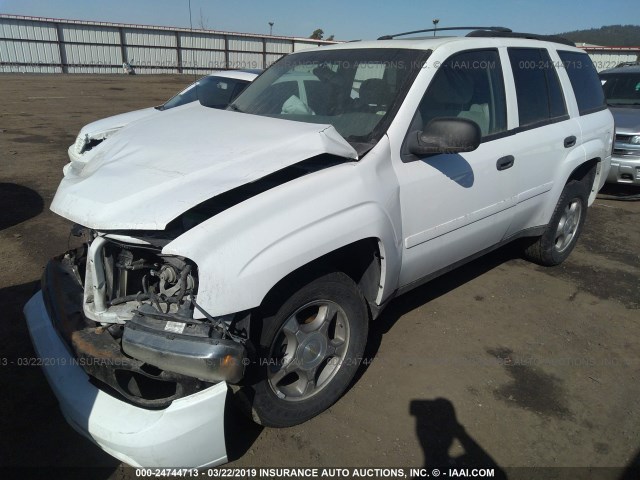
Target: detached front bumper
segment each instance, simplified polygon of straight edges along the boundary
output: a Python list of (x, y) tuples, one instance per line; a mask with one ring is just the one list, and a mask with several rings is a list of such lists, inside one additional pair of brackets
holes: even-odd
[(108, 453), (132, 466), (141, 467), (202, 467), (218, 465), (227, 462), (224, 429), (224, 415), (227, 390), (226, 382), (222, 382), (188, 396), (177, 399), (164, 409), (152, 410), (138, 407), (109, 394), (93, 385), (82, 367), (82, 358), (78, 359), (72, 355), (56, 330), (45, 305), (42, 292), (38, 292), (26, 305), (24, 311), (32, 341), (37, 354), (41, 358), (45, 375), (59, 402), (62, 411), (68, 422), (78, 431), (97, 444)]

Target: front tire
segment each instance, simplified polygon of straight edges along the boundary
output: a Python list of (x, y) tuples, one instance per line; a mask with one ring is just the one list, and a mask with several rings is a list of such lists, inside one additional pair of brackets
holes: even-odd
[(249, 407), (254, 421), (262, 425), (273, 427), (287, 427), (303, 423), (325, 410), (339, 399), (349, 385), (357, 369), (365, 347), (368, 328), (368, 312), (364, 298), (353, 280), (343, 273), (330, 273), (313, 280), (293, 293), (277, 310), (275, 314), (263, 319), (257, 349), (257, 360), (253, 367), (254, 384), (243, 386), (238, 392), (245, 407)]
[(583, 227), (587, 211), (588, 191), (583, 182), (574, 180), (569, 182), (563, 190), (553, 215), (542, 236), (538, 237), (535, 242), (525, 249), (525, 256), (530, 260), (544, 266), (554, 266), (563, 262), (569, 255), (575, 246)]

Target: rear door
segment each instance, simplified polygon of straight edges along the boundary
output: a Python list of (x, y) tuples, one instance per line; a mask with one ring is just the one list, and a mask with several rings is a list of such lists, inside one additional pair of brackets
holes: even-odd
[[(585, 160), (598, 158), (602, 161), (601, 165), (605, 173), (601, 180), (603, 182), (609, 168), (608, 164), (613, 140), (614, 128), (611, 114), (607, 107), (605, 97), (600, 79), (593, 63), (586, 53), (577, 51), (565, 51), (559, 50), (558, 53), (562, 66), (568, 77), (575, 96), (579, 115), (577, 119), (580, 123), (582, 135), (582, 146), (585, 151)], [(592, 202), (597, 192), (602, 185), (594, 185), (590, 199)], [(640, 169), (637, 174), (640, 175)]]
[(556, 65), (546, 48), (510, 47), (507, 51), (515, 88), (519, 126), (514, 132), (520, 145), (527, 145), (519, 153), (515, 161), (515, 170), (517, 174), (517, 193), (514, 220), (509, 229), (508, 235), (516, 234), (524, 229), (545, 224), (548, 220), (545, 208), (557, 173), (565, 158), (576, 148), (581, 148), (581, 131), (579, 121), (569, 115), (567, 104), (556, 69)]

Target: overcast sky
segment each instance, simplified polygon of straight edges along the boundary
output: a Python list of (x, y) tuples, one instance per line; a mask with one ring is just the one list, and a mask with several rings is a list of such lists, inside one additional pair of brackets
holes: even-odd
[[(327, 36), (333, 34), (341, 40), (378, 38), (379, 35), (432, 27), (432, 19), (440, 18), (439, 26), (505, 26), (514, 30), (546, 34), (616, 24), (640, 24), (640, 11), (638, 0), (585, 0), (571, 2), (558, 0), (409, 0), (401, 1), (359, 0), (191, 0), (193, 25), (196, 29), (202, 22), (209, 29), (257, 33), (269, 33), (269, 21), (275, 22), (273, 33), (279, 35), (308, 37), (315, 28), (322, 28)], [(60, 18), (154, 25), (189, 27), (189, 0), (0, 0), (0, 13)]]

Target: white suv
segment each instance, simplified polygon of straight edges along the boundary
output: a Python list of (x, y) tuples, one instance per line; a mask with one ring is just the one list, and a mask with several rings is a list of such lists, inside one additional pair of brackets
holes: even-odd
[[(134, 466), (204, 466), (226, 461), (223, 415), (229, 390), (262, 425), (281, 427), (305, 422), (337, 401), (352, 380), (366, 345), (368, 326), (393, 298), (504, 243), (525, 238), (526, 256), (543, 265), (555, 265), (566, 259), (578, 240), (588, 208), (609, 172), (614, 126), (596, 71), (586, 53), (563, 42), (490, 28), (457, 38), (389, 39), (335, 45), (288, 55), (264, 72), (223, 112), (194, 103), (129, 125), (96, 148), (85, 169), (68, 169), (50, 209), (79, 225), (74, 230), (86, 243), (48, 263), (41, 290), (24, 308), (35, 347), (41, 357), (60, 359), (43, 365), (69, 423), (113, 455)], [(295, 77), (304, 83), (304, 96), (299, 83), (280, 80)]]

